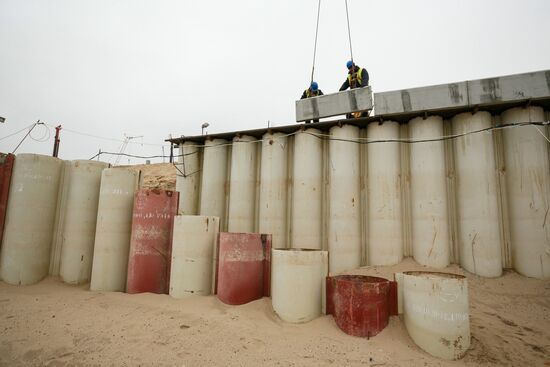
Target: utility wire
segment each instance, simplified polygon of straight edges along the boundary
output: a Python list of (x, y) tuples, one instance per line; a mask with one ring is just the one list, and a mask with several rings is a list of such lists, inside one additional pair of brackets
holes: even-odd
[[(84, 136), (91, 137), (104, 140), (122, 143), (124, 143), (124, 140), (117, 139), (113, 138), (105, 137), (78, 131), (70, 129), (64, 127), (63, 130), (64, 131)], [(163, 146), (163, 144), (159, 144), (142, 142), (136, 142), (130, 141), (127, 143), (132, 144), (154, 146), (158, 147)], [(54, 126), (51, 125), (47, 125), (53, 128)]]
[(319, 0), (318, 3), (318, 8), (317, 17), (316, 28), (314, 46), (313, 58), (312, 69), (310, 85), (313, 83), (314, 79), (314, 72), (316, 57), (317, 42), (318, 36), (319, 22), (320, 16), (320, 12), (321, 0)]
[(347, 139), (341, 138), (334, 138), (327, 134), (321, 134), (304, 131), (304, 133), (311, 135), (323, 140), (327, 140), (347, 142), (362, 144), (381, 143), (404, 143), (409, 144), (431, 142), (450, 140), (469, 135), (478, 133), (515, 127), (528, 126), (530, 125), (535, 127), (540, 126), (545, 126), (550, 124), (550, 122), (547, 121), (543, 122), (521, 122), (502, 124), (481, 129), (469, 131), (464, 133), (448, 135), (439, 137), (432, 138), (412, 139), (408, 138), (404, 139), (380, 139), (372, 140), (368, 138)]
[(0, 141), (6, 139), (10, 137), (18, 134), (34, 126), (37, 123), (33, 123), (23, 128), (22, 129), (15, 132), (6, 136), (0, 138)]
[(348, 4), (347, 0), (345, 0), (346, 13), (347, 21), (348, 34), (350, 50), (351, 61), (353, 62), (353, 61), (352, 42), (351, 37), (350, 25), (348, 8)]

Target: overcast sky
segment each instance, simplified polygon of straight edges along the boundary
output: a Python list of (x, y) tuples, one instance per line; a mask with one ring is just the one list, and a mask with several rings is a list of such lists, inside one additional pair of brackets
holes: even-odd
[[(88, 159), (99, 151), (118, 151), (125, 134), (144, 137), (133, 141), (157, 145), (131, 144), (125, 152), (148, 155), (161, 153), (161, 146), (168, 135), (200, 135), (202, 123), (209, 122), (209, 133), (250, 129), (295, 123), (295, 102), (310, 82), (318, 0), (143, 1), (133, 0), (0, 0), (0, 116), (7, 119), (0, 127), (0, 139), (39, 120), (50, 125), (62, 124), (60, 157), (64, 159)], [(354, 60), (369, 71), (372, 88), (376, 92), (540, 70), (550, 69), (550, 31), (548, 25), (550, 0), (505, 1), (501, 0), (348, 0), (350, 15)], [(346, 76), (345, 63), (350, 57), (344, 0), (322, 0), (315, 77), (325, 94), (337, 91)], [(51, 155), (54, 130), (38, 126), (31, 136), (40, 142), (27, 139), (17, 151)], [(0, 152), (11, 152), (24, 136), (24, 132), (0, 141)], [(118, 140), (114, 141), (79, 134), (75, 132)]]

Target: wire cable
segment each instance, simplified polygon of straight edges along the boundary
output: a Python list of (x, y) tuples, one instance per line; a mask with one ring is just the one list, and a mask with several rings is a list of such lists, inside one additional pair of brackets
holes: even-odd
[[(124, 140), (106, 137), (101, 136), (87, 133), (74, 130), (70, 129), (64, 127), (63, 130), (64, 131), (79, 135), (96, 138), (99, 139), (116, 142), (123, 143), (124, 143)], [(137, 142), (129, 141), (128, 144), (137, 144), (141, 145), (154, 146), (158, 147), (163, 146), (163, 144), (151, 143), (141, 142)], [(54, 128), (54, 126), (50, 125), (47, 126)]]
[(348, 4), (347, 0), (345, 0), (346, 13), (347, 21), (348, 34), (350, 50), (351, 61), (353, 62), (352, 42), (351, 37), (350, 23), (349, 19)]
[(318, 36), (319, 22), (320, 16), (320, 12), (321, 0), (319, 0), (318, 3), (318, 8), (317, 17), (316, 28), (314, 46), (313, 59), (311, 77), (310, 86), (313, 82), (314, 80), (314, 73), (316, 57), (317, 42)]
[(33, 123), (13, 133), (0, 138), (0, 141), (8, 138), (18, 134), (30, 128), (36, 124), (37, 123)]
[(33, 136), (30, 132), (29, 137), (29, 138), (37, 142), (41, 142), (39, 143), (45, 142), (49, 140), (51, 136), (51, 132), (49, 128), (45, 123), (42, 123), (38, 125), (40, 125), (45, 128), (44, 134), (39, 138), (33, 137)]
[(549, 144), (550, 143), (550, 139), (536, 126), (534, 124), (534, 126), (537, 130), (546, 140), (546, 142), (547, 140)]

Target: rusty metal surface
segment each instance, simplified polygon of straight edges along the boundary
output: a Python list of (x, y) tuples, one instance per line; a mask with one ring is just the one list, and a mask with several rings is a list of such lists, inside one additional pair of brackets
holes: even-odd
[(270, 296), (271, 248), (272, 236), (267, 234), (233, 233), (221, 232), (219, 236), (218, 247), (218, 259), (216, 279), (216, 288), (218, 297), (223, 303), (234, 305), (244, 304), (263, 297)]
[(178, 209), (179, 193), (174, 191), (140, 189), (135, 196), (128, 267), (127, 288), (127, 293), (137, 293), (148, 292), (162, 294), (168, 294), (170, 267), (173, 221)]
[[(341, 330), (350, 335), (361, 337), (371, 337), (376, 335), (387, 326), (390, 314), (390, 281), (382, 278), (368, 276), (354, 275), (341, 275), (337, 276), (327, 277), (326, 285), (327, 291), (326, 295), (327, 299), (327, 314), (332, 314), (337, 324)], [(396, 305), (391, 307), (396, 310)]]
[(0, 249), (1, 247), (6, 213), (9, 190), (15, 157), (15, 155), (8, 153), (9, 154), (0, 153)]

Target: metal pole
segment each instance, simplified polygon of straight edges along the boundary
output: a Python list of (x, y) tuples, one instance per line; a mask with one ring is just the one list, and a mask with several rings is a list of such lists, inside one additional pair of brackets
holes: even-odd
[(63, 126), (59, 125), (55, 127), (56, 132), (54, 141), (53, 156), (54, 157), (58, 157), (59, 148), (60, 142), (60, 131), (62, 127)]

